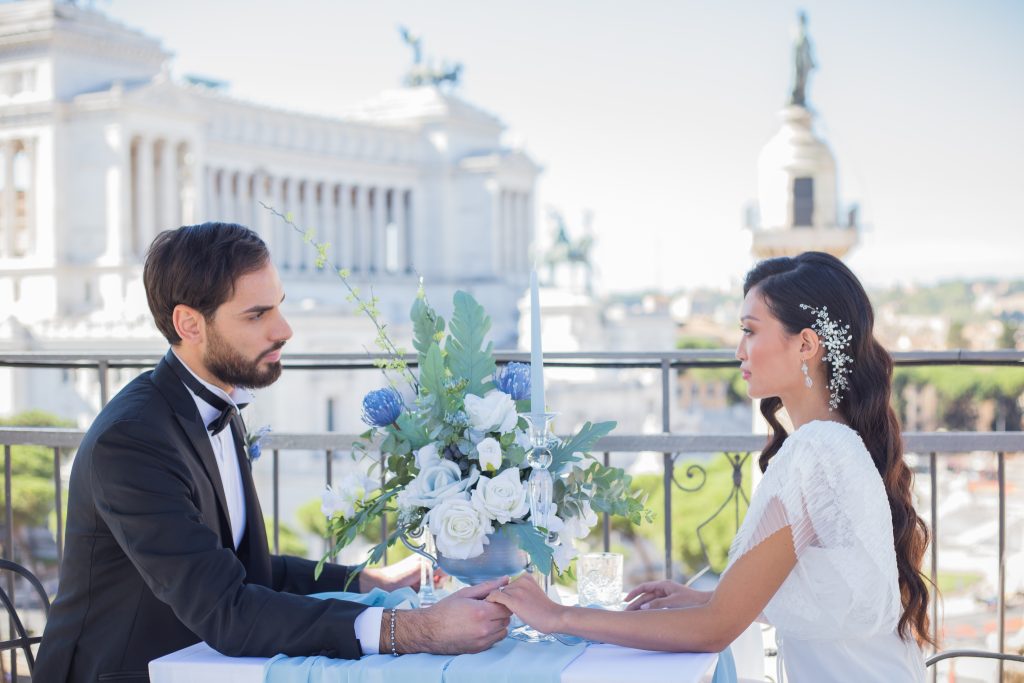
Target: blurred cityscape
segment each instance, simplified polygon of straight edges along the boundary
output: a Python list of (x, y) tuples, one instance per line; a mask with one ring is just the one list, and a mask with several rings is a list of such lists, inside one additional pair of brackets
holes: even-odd
[[(0, 358), (30, 352), (67, 355), (162, 353), (167, 347), (151, 322), (140, 277), (146, 247), (159, 230), (206, 220), (238, 221), (257, 230), (270, 246), (288, 294), (285, 312), (296, 331), (286, 353), (358, 352), (372, 347), (375, 329), (348, 301), (335, 273), (319, 269), (301, 231), (312, 228), (353, 285), (372, 291), (395, 340), (408, 342), (407, 313), (421, 279), (432, 302), (446, 315), (455, 290), (470, 291), (492, 315), (491, 338), (498, 350), (529, 349), (527, 281), (532, 268), (539, 267), (545, 352), (630, 353), (734, 348), (739, 338), (740, 286), (608, 293), (600, 287), (591, 249), (599, 242), (590, 213), (577, 217), (538, 202), (537, 183), (544, 168), (523, 146), (511, 145), (500, 113), (459, 96), (460, 64), (438, 62), (423, 54), (421, 38), (404, 29), (393, 47), (410, 52), (408, 68), (374, 98), (335, 118), (299, 113), (234, 98), (227, 84), (210, 78), (172, 78), (171, 53), (158, 38), (123, 25), (90, 3), (21, 0), (0, 5)], [(779, 118), (777, 133), (749, 156), (758, 178), (757, 198), (745, 209), (752, 253), (753, 259), (819, 249), (846, 257), (863, 235), (857, 204), (839, 197), (837, 173), (843, 166), (818, 128), (800, 52), (812, 45), (805, 23), (794, 44), (796, 83), (781, 111), (748, 112), (753, 119)], [(943, 459), (938, 485), (945, 647), (993, 647), (997, 582), (995, 460), (990, 453), (965, 453)], [(890, 351), (1024, 350), (1024, 277), (1017, 279), (953, 279), (935, 284), (871, 288), (878, 338)], [(897, 369), (894, 401), (906, 431), (1018, 431), (1024, 428), (1024, 369), (930, 366)], [(655, 434), (663, 431), (661, 376), (648, 368), (550, 368), (548, 398), (566, 431), (588, 420), (615, 419), (622, 434)], [(246, 421), (282, 432), (361, 432), (359, 401), (382, 381), (374, 370), (331, 372), (294, 369), (259, 396)], [(32, 425), (31, 411), (46, 413), (72, 426), (86, 428), (101, 408), (99, 379), (92, 370), (20, 368), (0, 361), (0, 416)], [(742, 435), (761, 428), (734, 368), (699, 368), (672, 372), (669, 411), (671, 432)], [(281, 517), (291, 551), (319, 556), (317, 500), (323, 485), (323, 453), (291, 453), (281, 478)], [(1007, 645), (1024, 649), (1024, 460), (1013, 454), (1007, 460)], [(39, 501), (18, 523), (21, 554), (38, 573), (52, 577), (53, 538), (46, 526), (53, 504)], [(615, 545), (631, 543), (628, 583), (663, 574), (658, 523), (647, 537), (616, 528)], [(661, 483), (662, 453), (616, 460), (640, 481)], [(710, 497), (687, 509), (690, 530), (718, 505)], [(111, 395), (138, 373), (128, 368), (111, 372)], [(254, 473), (263, 496), (270, 497), (271, 473), (258, 465)], [(700, 562), (680, 558), (680, 577), (697, 572)], [(347, 453), (335, 453), (339, 469), (360, 467)], [(919, 484), (919, 509), (928, 510), (927, 476)], [(927, 459), (907, 454), (916, 471), (926, 472)], [(712, 474), (716, 454), (699, 455)], [(266, 207), (292, 218), (299, 231)]]

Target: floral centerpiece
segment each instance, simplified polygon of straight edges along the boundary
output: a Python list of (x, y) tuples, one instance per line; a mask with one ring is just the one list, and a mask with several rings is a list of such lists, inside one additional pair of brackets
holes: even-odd
[(559, 573), (567, 572), (576, 553), (574, 541), (586, 537), (598, 520), (598, 512), (624, 516), (639, 524), (645, 515), (643, 495), (630, 489), (631, 477), (618, 468), (607, 467), (588, 455), (596, 442), (614, 428), (615, 422), (587, 423), (575, 434), (552, 447), (553, 500), (555, 508), (546, 530), (532, 524), (526, 480), (530, 472), (525, 460), (530, 446), (524, 414), (530, 411), (530, 366), (517, 362), (497, 368), (490, 343), (484, 342), (491, 323), (482, 306), (465, 292), (455, 292), (453, 318), (448, 326), (429, 304), (421, 287), (411, 311), (419, 376), (393, 361), (386, 365), (408, 381), (407, 388), (393, 385), (370, 392), (363, 401), (363, 420), (371, 426), (364, 439), (382, 438), (380, 449), (387, 459), (383, 479), (351, 474), (324, 494), (323, 507), (336, 553), (391, 510), (397, 512), (397, 527), (373, 548), (364, 564), (380, 561), (386, 547), (405, 537), (429, 531), (444, 558), (467, 559), (481, 555), (496, 531), (512, 534), (534, 564), (546, 574), (553, 564)]
[[(598, 440), (614, 428), (615, 422), (586, 423), (578, 432), (552, 446), (549, 470), (554, 477), (552, 514), (547, 515), (547, 529), (532, 521), (526, 481), (530, 473), (526, 456), (531, 445), (524, 415), (530, 412), (530, 365), (510, 363), (498, 370), (490, 343), (485, 343), (491, 320), (468, 292), (455, 292), (453, 317), (448, 326), (428, 302), (421, 284), (411, 310), (418, 375), (407, 368), (405, 350), (393, 343), (379, 315), (376, 296), (364, 297), (350, 283), (347, 269), (332, 266), (348, 292), (348, 298), (377, 328), (376, 344), (388, 358), (375, 360), (391, 385), (369, 393), (363, 400), (363, 419), (371, 428), (360, 436), (368, 442), (378, 439), (385, 470), (376, 478), (364, 473), (350, 473), (323, 494), (322, 510), (327, 517), (327, 535), (334, 545), (316, 567), (318, 577), (325, 561), (379, 522), (384, 514), (397, 512), (397, 524), (350, 574), (350, 580), (365, 566), (382, 560), (385, 549), (402, 539), (430, 532), (443, 556), (461, 561), (482, 555), (494, 533), (511, 534), (541, 572), (570, 572), (576, 541), (586, 537), (598, 520), (597, 513), (624, 516), (635, 524), (652, 520), (641, 492), (631, 489), (631, 477), (619, 468), (606, 467), (588, 454)], [(316, 269), (327, 268), (329, 243), (317, 242), (314, 231), (298, 227), (291, 216), (261, 203), (264, 208), (287, 224), (317, 249)], [(371, 443), (358, 442), (353, 450), (367, 453)]]

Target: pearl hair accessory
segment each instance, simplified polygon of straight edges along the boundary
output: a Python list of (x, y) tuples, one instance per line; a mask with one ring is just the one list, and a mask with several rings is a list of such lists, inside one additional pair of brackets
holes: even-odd
[(854, 359), (845, 352), (853, 338), (849, 332), (850, 324), (843, 325), (842, 321), (834, 321), (829, 318), (826, 305), (819, 309), (805, 304), (800, 304), (800, 308), (809, 311), (817, 317), (810, 328), (817, 333), (827, 351), (822, 360), (832, 365), (832, 376), (829, 382), (830, 397), (829, 406), (830, 413), (837, 408), (842, 398), (842, 391), (849, 388), (848, 379)]

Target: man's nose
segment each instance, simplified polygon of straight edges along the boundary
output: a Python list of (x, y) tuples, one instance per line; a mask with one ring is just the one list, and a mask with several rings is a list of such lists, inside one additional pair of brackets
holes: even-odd
[(275, 335), (274, 337), (275, 341), (288, 341), (292, 336), (294, 332), (283, 315), (281, 314), (279, 324), (275, 330)]

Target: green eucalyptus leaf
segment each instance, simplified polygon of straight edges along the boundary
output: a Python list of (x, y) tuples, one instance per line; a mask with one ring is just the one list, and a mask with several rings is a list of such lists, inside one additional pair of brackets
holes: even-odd
[(410, 317), (413, 324), (413, 345), (420, 357), (422, 363), (430, 348), (435, 342), (438, 334), (443, 333), (445, 326), (444, 320), (430, 307), (425, 298), (417, 297), (414, 302), (410, 313)]
[(484, 346), (485, 337), (490, 328), (491, 322), (484, 309), (471, 295), (463, 291), (457, 291), (454, 296), (454, 311), (449, 330), (450, 334), (445, 347), (453, 376), (467, 382), (466, 393), (483, 396), (493, 385), (492, 378), (496, 368), (492, 352), (493, 343), (489, 342)]
[(434, 342), (428, 349), (420, 369), (420, 376), (421, 396), (424, 391), (430, 400), (426, 401), (424, 406), (435, 419), (439, 420), (443, 418), (445, 405), (444, 396), (445, 365), (440, 346)]
[(553, 550), (545, 541), (545, 534), (529, 523), (521, 523), (517, 524), (506, 524), (502, 528), (506, 533), (510, 532), (516, 535), (519, 547), (529, 554), (532, 562), (544, 575), (549, 574), (553, 559)]
[(553, 448), (552, 453), (553, 460), (549, 468), (554, 473), (561, 472), (564, 467), (570, 463), (581, 460), (577, 453), (587, 453), (592, 450), (597, 441), (612, 431), (617, 424), (614, 420), (593, 424), (587, 421), (577, 434)]

